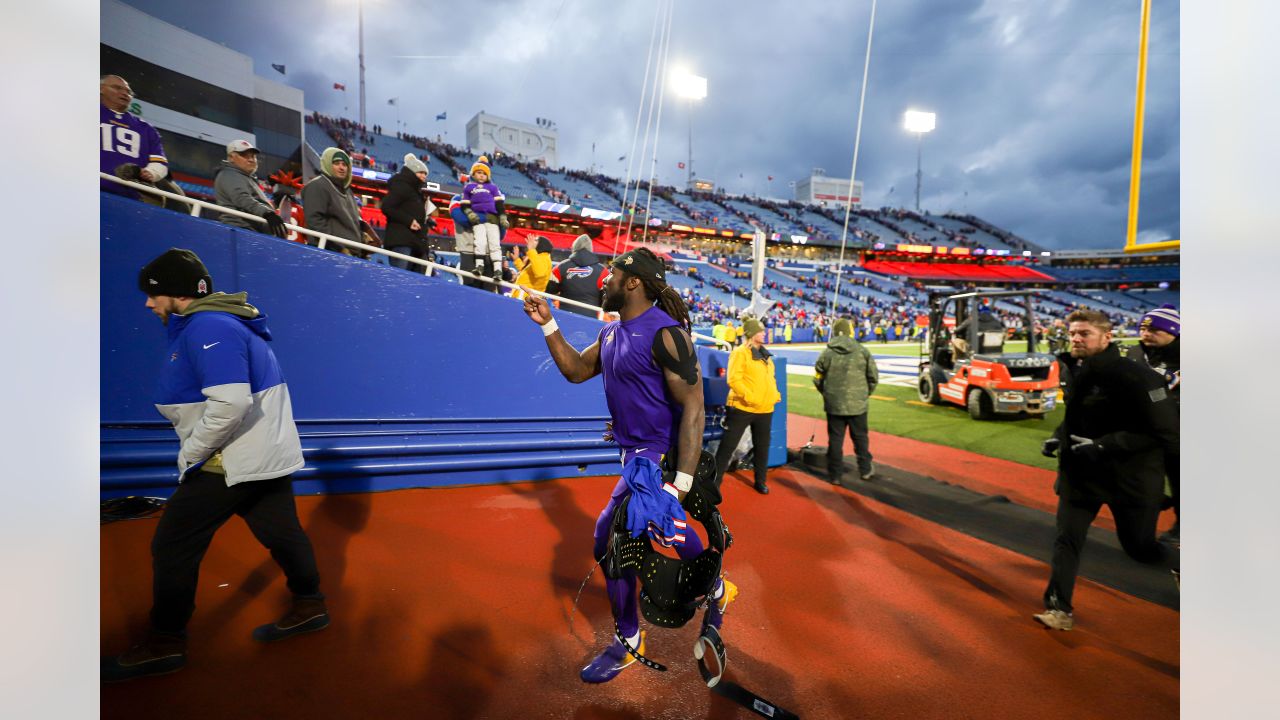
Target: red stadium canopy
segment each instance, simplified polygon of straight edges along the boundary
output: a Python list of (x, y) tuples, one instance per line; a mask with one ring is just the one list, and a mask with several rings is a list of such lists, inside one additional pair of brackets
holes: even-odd
[(884, 274), (906, 276), (915, 279), (973, 281), (1040, 281), (1057, 282), (1055, 278), (1026, 266), (1018, 265), (992, 265), (882, 261), (867, 261), (864, 265), (865, 269)]

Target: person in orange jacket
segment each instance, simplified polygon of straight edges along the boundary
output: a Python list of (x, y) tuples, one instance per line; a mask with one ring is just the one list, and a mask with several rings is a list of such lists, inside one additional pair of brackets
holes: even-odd
[(746, 429), (750, 426), (755, 456), (754, 488), (762, 494), (768, 494), (769, 489), (766, 483), (766, 457), (770, 443), (772, 417), (775, 405), (782, 399), (776, 381), (772, 355), (764, 345), (765, 329), (759, 320), (752, 318), (744, 321), (742, 332), (745, 342), (730, 354), (727, 377), (729, 387), (727, 425), (716, 454), (717, 471), (722, 481), (730, 460)]

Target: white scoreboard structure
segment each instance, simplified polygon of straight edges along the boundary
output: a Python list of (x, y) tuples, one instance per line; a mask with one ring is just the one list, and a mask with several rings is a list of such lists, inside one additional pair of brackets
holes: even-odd
[(528, 162), (543, 162), (547, 168), (560, 168), (557, 151), (558, 141), (558, 132), (554, 127), (527, 123), (491, 115), (481, 111), (471, 118), (466, 125), (466, 142), (470, 151), (491, 156), (496, 152)]
[[(821, 203), (836, 206), (844, 206), (849, 199), (849, 179), (832, 178), (816, 173), (795, 183), (795, 201), (813, 204)], [(852, 201), (853, 207), (860, 208), (863, 191), (863, 183), (859, 181), (853, 184)]]

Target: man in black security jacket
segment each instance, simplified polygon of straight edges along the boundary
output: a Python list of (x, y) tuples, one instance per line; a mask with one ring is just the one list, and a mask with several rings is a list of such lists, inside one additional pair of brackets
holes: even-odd
[(1161, 375), (1124, 358), (1112, 342), (1111, 325), (1106, 316), (1095, 310), (1077, 310), (1067, 317), (1071, 351), (1060, 355), (1066, 401), (1064, 421), (1042, 447), (1043, 455), (1060, 457), (1056, 488), (1059, 498), (1050, 580), (1044, 595), (1045, 612), (1033, 617), (1051, 629), (1070, 630), (1073, 626), (1072, 595), (1087, 531), (1104, 503), (1111, 508), (1121, 546), (1129, 556), (1143, 563), (1161, 562), (1165, 552), (1154, 536), (1163, 491), (1164, 457), (1178, 457), (1178, 411)]
[[(1165, 304), (1145, 314), (1139, 326), (1140, 343), (1129, 348), (1125, 357), (1147, 365), (1164, 376), (1169, 390), (1176, 404), (1180, 404), (1180, 315), (1175, 306)], [(1175, 517), (1180, 518), (1180, 470), (1176, 457), (1166, 459), (1165, 468), (1171, 492)], [(1170, 531), (1160, 536), (1161, 542), (1169, 542), (1176, 546), (1180, 545), (1180, 519)]]

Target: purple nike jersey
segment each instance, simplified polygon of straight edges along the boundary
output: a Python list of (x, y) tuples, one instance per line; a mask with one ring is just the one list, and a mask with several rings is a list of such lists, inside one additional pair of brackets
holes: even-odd
[[(167, 164), (160, 136), (153, 126), (128, 112), (117, 113), (100, 104), (100, 171), (112, 175), (118, 166), (128, 163), (144, 167), (153, 162)], [(137, 192), (106, 180), (101, 180), (100, 189), (137, 198)]]
[(478, 214), (497, 214), (496, 202), (505, 199), (498, 187), (491, 182), (479, 183), (473, 181), (466, 185), (461, 196), (462, 201), (469, 202), (472, 210)]
[(601, 364), (606, 400), (613, 422), (614, 439), (624, 451), (646, 448), (659, 456), (673, 450), (682, 411), (669, 394), (663, 372), (651, 355), (654, 337), (661, 328), (680, 325), (660, 308), (653, 307), (631, 321), (612, 321), (603, 327), (599, 336)]

